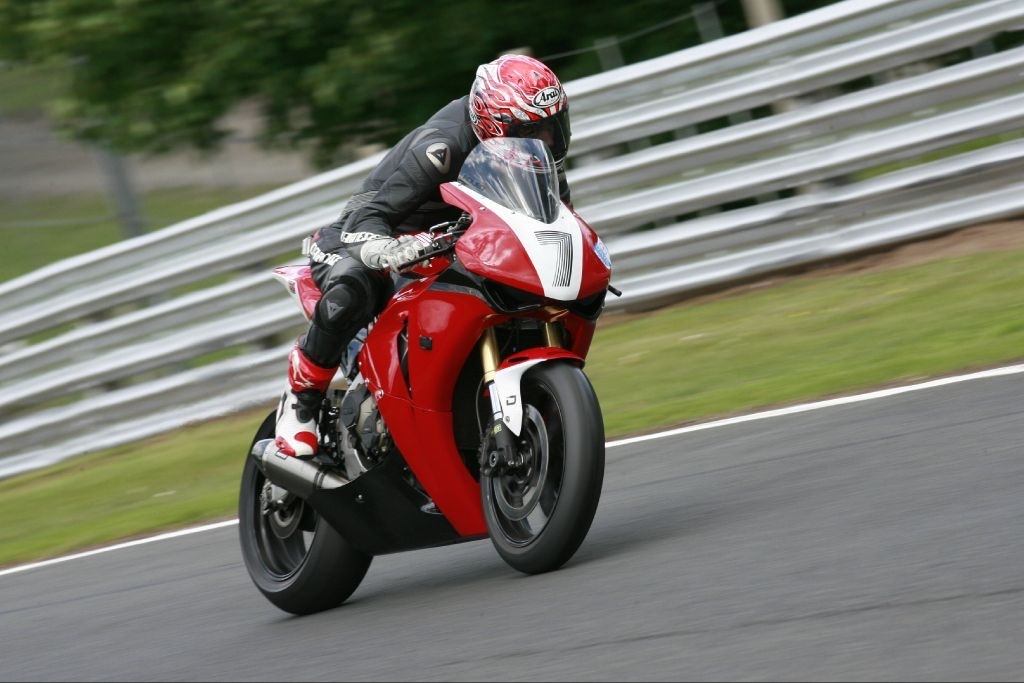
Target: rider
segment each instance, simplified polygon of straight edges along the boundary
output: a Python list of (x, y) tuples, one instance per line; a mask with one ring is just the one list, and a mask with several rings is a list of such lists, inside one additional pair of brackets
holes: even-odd
[(315, 233), (309, 250), (312, 276), (323, 293), (307, 332), (289, 354), (288, 385), (277, 410), (276, 446), (285, 454), (309, 459), (318, 449), (317, 417), (322, 400), (351, 339), (383, 309), (394, 290), (388, 269), (395, 271), (424, 254), (429, 244), (413, 235), (435, 224), (458, 218), (460, 211), (442, 202), (439, 185), (457, 178), (463, 162), (479, 141), (494, 137), (529, 137), (545, 141), (557, 165), (562, 201), (570, 201), (564, 163), (570, 136), (568, 100), (556, 75), (539, 60), (519, 55), (505, 55), (478, 68), (469, 94), (448, 104), (391, 149), (347, 204), (339, 220)]

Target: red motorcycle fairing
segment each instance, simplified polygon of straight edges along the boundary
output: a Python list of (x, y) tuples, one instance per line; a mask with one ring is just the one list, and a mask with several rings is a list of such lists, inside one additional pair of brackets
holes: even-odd
[[(496, 313), (485, 301), (476, 295), (433, 288), (437, 277), (427, 277), (401, 289), (374, 325), (359, 356), (360, 370), (396, 445), (417, 480), (461, 538), (475, 538), (487, 533), (479, 492), (479, 484), (467, 468), (458, 449), (454, 434), (452, 406), (455, 383), (470, 354), (474, 352), (484, 329), (508, 321), (507, 315)], [(571, 339), (569, 350), (539, 347), (516, 353), (503, 362), (502, 369), (527, 361), (564, 359), (582, 365), (594, 333), (595, 322), (575, 315), (541, 310), (535, 316), (542, 319), (560, 318)]]
[[(417, 274), (422, 278), (399, 291), (374, 324), (359, 355), (359, 368), (397, 447), (413, 475), (457, 533), (465, 539), (488, 534), (477, 483), (464, 462), (455, 440), (452, 402), (456, 381), (485, 329), (506, 322), (510, 316), (496, 311), (477, 294), (432, 287), (451, 260), (419, 267)], [(454, 185), (446, 182), (440, 190), (447, 201), (473, 215), (472, 226), (454, 245), (457, 258), (466, 270), (480, 277), (543, 297), (544, 288), (531, 259), (516, 234), (505, 221)], [(545, 306), (518, 315), (562, 323), (568, 335), (569, 349), (536, 348), (515, 354), (501, 366), (507, 370), (519, 361), (531, 364), (560, 358), (582, 364), (594, 335), (595, 321), (573, 313), (561, 306)], [(579, 299), (600, 295), (608, 286), (611, 271), (594, 254), (595, 233), (576, 215), (583, 237), (583, 275)], [(516, 374), (515, 390), (521, 373)]]
[(474, 349), (483, 329), (503, 320), (485, 302), (473, 295), (431, 289), (435, 276), (413, 283), (398, 293), (374, 325), (359, 356), (360, 370), (397, 447), (420, 484), (459, 534), (468, 538), (488, 533), (480, 500), (479, 485), (468, 470), (456, 445), (453, 428), (452, 397), (456, 380), (469, 355)]
[(317, 305), (323, 294), (312, 277), (310, 265), (303, 266), (281, 266), (273, 269), (272, 275), (285, 285), (289, 293), (298, 300), (306, 319), (312, 320)]
[(611, 270), (598, 257), (596, 251), (596, 245), (599, 238), (596, 233), (585, 220), (573, 211), (582, 232), (584, 245), (582, 279), (579, 296), (582, 299), (607, 291), (611, 278)]
[[(467, 269), (488, 279), (538, 295), (544, 296), (543, 285), (534, 265), (522, 243), (505, 221), (454, 183), (444, 183), (440, 189), (445, 201), (462, 209), (473, 216), (472, 226), (459, 240), (456, 246), (456, 253)], [(583, 238), (582, 275), (578, 298), (584, 299), (606, 291), (611, 279), (611, 270), (598, 258), (595, 248), (599, 237), (584, 219), (572, 211)]]
[(560, 319), (569, 336), (568, 345), (570, 352), (581, 358), (587, 357), (596, 329), (596, 321), (571, 314)]
[(506, 222), (475, 200), (452, 183), (445, 183), (439, 188), (445, 201), (471, 214), (473, 219), (470, 229), (456, 243), (455, 252), (467, 270), (499, 283), (541, 296), (545, 295), (544, 289), (535, 267), (522, 244)]

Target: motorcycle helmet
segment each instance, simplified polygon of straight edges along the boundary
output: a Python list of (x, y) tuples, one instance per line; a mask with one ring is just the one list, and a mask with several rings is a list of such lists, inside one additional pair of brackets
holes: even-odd
[(566, 156), (571, 135), (567, 97), (558, 79), (551, 69), (536, 59), (521, 55), (504, 55), (479, 67), (470, 92), (469, 115), (474, 132), (480, 141), (495, 137), (518, 137), (539, 139), (547, 144), (556, 163), (561, 165)]

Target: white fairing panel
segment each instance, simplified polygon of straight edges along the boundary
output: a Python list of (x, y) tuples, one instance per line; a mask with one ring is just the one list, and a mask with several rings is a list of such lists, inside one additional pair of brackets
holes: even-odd
[(578, 297), (582, 279), (583, 261), (583, 236), (576, 218), (563, 203), (559, 215), (553, 223), (548, 224), (507, 208), (483, 196), (469, 187), (460, 183), (454, 183), (460, 189), (508, 224), (519, 239), (536, 270), (547, 298), (563, 301), (575, 301)]
[(551, 359), (535, 359), (527, 361), (498, 370), (495, 375), (492, 391), (496, 391), (502, 412), (502, 422), (518, 437), (522, 429), (523, 411), (521, 392), (521, 378), (531, 367)]

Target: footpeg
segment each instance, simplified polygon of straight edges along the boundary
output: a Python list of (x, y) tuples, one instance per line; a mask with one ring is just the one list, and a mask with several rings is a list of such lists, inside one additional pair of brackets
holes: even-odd
[(282, 454), (275, 444), (275, 439), (265, 439), (254, 444), (251, 454), (263, 474), (273, 483), (302, 498), (307, 499), (317, 491), (336, 490), (350, 482), (327, 468), (314, 462)]

